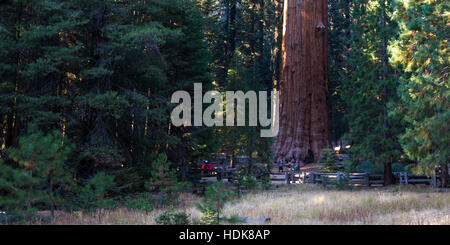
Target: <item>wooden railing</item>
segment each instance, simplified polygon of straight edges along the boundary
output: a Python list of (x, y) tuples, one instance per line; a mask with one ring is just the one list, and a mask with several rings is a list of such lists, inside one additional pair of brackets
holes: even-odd
[[(308, 183), (313, 184), (346, 184), (354, 186), (380, 186), (384, 185), (384, 176), (381, 174), (357, 173), (331, 173), (309, 172), (300, 172), (298, 173), (291, 172), (287, 173), (271, 174), (271, 179), (274, 181), (283, 181), (287, 184), (296, 184), (294, 183), (304, 184)], [(439, 175), (435, 174), (429, 177), (424, 175), (415, 175), (405, 172), (396, 172), (394, 174), (395, 182), (401, 184), (409, 185), (410, 184), (423, 184), (437, 186), (439, 177)]]

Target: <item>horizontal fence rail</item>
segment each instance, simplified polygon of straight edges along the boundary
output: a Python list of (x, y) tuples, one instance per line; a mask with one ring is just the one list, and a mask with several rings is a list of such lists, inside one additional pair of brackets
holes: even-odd
[[(384, 176), (381, 174), (357, 173), (331, 173), (309, 172), (300, 172), (298, 173), (292, 172), (286, 173), (274, 173), (270, 175), (272, 181), (283, 181), (287, 184), (346, 184), (354, 186), (368, 186), (366, 187), (384, 185)], [(437, 173), (431, 176), (419, 175), (415, 175), (405, 172), (395, 172), (394, 174), (395, 183), (408, 185), (413, 184), (421, 184), (437, 186), (440, 177)]]

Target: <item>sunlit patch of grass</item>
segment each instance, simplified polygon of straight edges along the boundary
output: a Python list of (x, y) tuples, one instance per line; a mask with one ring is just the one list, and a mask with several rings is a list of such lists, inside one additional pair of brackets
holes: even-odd
[[(291, 189), (279, 190), (262, 195), (252, 194), (237, 202), (227, 206), (224, 211), (229, 215), (248, 216), (254, 218), (267, 216), (271, 218), (271, 224), (403, 224), (436, 223), (449, 224), (448, 217), (450, 210), (450, 193), (435, 193), (428, 189), (405, 188), (399, 190), (383, 189), (376, 190), (372, 189), (351, 191), (337, 191), (321, 189), (305, 186), (295, 190)], [(411, 214), (411, 209), (420, 214), (430, 212), (434, 215), (431, 221), (426, 219), (423, 215), (415, 216)]]

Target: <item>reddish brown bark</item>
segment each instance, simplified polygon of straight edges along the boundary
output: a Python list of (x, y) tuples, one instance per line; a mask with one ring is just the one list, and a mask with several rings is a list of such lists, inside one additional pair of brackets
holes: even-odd
[(309, 150), (313, 152), (315, 162), (319, 158), (321, 150), (331, 145), (330, 121), (328, 99), (328, 63), (327, 16), (328, 6), (326, 0), (284, 0), (284, 9), (283, 37), (282, 50), (282, 71), (280, 87), (280, 133), (275, 140), (274, 146), (275, 158), (278, 162), (280, 159), (297, 163), (303, 162)]

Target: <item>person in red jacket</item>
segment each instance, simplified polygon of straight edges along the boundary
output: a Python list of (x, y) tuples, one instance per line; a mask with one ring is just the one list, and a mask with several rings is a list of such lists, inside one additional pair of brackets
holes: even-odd
[(204, 160), (202, 165), (201, 167), (201, 171), (202, 177), (205, 173), (206, 168), (207, 170), (207, 165), (208, 161), (206, 160)]

